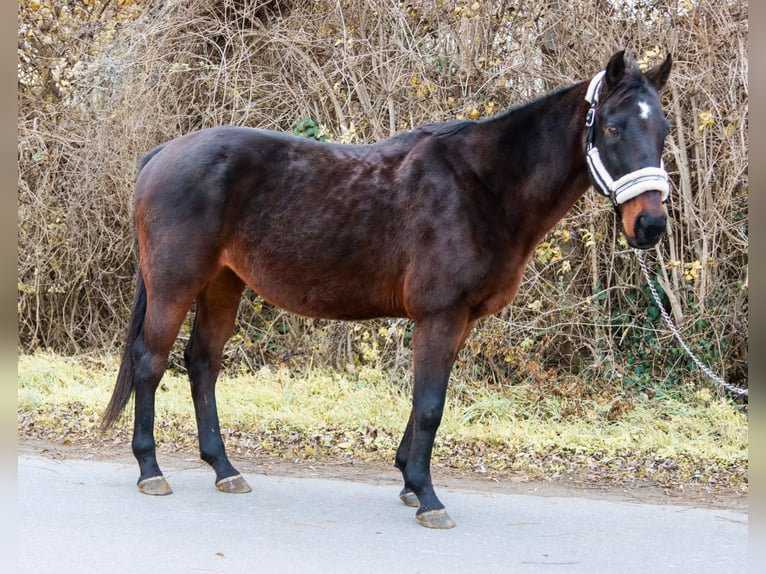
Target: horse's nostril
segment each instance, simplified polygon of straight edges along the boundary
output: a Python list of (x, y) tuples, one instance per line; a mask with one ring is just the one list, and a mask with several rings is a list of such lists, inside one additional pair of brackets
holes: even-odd
[(654, 215), (643, 212), (636, 218), (636, 231), (642, 236), (647, 239), (653, 240), (658, 238), (665, 231), (667, 218), (665, 214)]

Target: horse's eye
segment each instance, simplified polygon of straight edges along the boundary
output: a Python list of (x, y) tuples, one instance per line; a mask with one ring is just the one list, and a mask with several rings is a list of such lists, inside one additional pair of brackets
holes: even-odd
[(608, 125), (605, 130), (607, 135), (613, 138), (615, 138), (619, 137), (620, 133), (620, 131), (618, 127), (614, 125)]

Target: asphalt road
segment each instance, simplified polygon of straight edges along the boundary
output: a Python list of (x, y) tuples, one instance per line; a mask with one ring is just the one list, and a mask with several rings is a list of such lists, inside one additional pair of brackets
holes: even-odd
[(458, 526), (448, 531), (431, 531), (417, 524), (413, 510), (398, 501), (398, 485), (248, 474), (253, 493), (241, 495), (222, 494), (213, 487), (211, 471), (198, 466), (191, 468), (164, 468), (175, 494), (167, 497), (148, 497), (135, 489), (136, 469), (134, 463), (49, 458), (21, 453), (18, 457), (18, 573), (93, 573), (110, 574), (158, 572), (164, 574), (212, 572), (263, 573), (496, 573), (738, 573), (747, 572), (748, 514), (741, 512), (581, 498), (473, 492), (441, 487), (440, 495)]

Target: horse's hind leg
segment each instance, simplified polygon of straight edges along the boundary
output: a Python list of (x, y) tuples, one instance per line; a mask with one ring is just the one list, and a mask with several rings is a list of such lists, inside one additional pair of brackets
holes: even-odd
[(185, 351), (185, 358), (189, 374), (198, 430), (200, 453), (201, 458), (215, 469), (217, 488), (224, 492), (244, 493), (251, 490), (246, 481), (231, 464), (226, 454), (220, 430), (215, 393), (215, 385), (220, 368), (223, 349), (232, 332), (244, 283), (230, 270), (224, 269), (214, 278), (197, 298), (197, 310), (191, 336)]
[[(414, 422), (414, 409), (410, 415), (404, 434), (396, 453), (395, 466), (403, 472), (407, 464), (407, 460), (411, 442)], [(410, 487), (405, 485), (400, 492), (400, 499), (406, 505), (411, 507), (418, 508), (420, 504), (417, 497)]]
[(150, 299), (147, 304), (146, 316), (142, 332), (135, 341), (132, 352), (134, 364), (133, 382), (135, 394), (135, 413), (132, 449), (140, 469), (138, 487), (141, 492), (152, 495), (164, 495), (172, 492), (158, 465), (156, 457), (156, 445), (154, 436), (155, 402), (156, 390), (166, 368), (168, 356), (184, 318), (191, 304), (191, 300), (185, 303), (159, 301)]

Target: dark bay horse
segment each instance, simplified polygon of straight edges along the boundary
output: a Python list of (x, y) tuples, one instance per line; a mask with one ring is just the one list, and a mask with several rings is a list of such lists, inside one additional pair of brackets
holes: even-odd
[(232, 332), (240, 298), (246, 284), (275, 306), (309, 317), (357, 321), (377, 317), (401, 317), (413, 319), (414, 385), (412, 410), (394, 461), (404, 478), (401, 500), (418, 508), (416, 516), (425, 527), (451, 528), (454, 524), (431, 486), (430, 459), (453, 362), (477, 319), (501, 310), (516, 295), (526, 263), (539, 242), (591, 185), (611, 198), (629, 245), (644, 249), (654, 246), (665, 232), (668, 180), (660, 158), (669, 127), (658, 97), (670, 74), (671, 58), (645, 73), (618, 51), (592, 80), (581, 82), (485, 120), (447, 122), (424, 126), (371, 145), (340, 145), (251, 128), (217, 127), (188, 134), (161, 145), (141, 159), (135, 193), (134, 214), (139, 256), (137, 289), (116, 387), (103, 418), (104, 430), (116, 421), (134, 392), (135, 416), (132, 449), (140, 467), (139, 490), (150, 495), (172, 492), (157, 463), (154, 435), (155, 393), (180, 327), (193, 302), (198, 303), (193, 328), (185, 353), (198, 429), (201, 458), (215, 469), (217, 487), (224, 492), (247, 492), (251, 488), (228, 460), (219, 427), (214, 389), (224, 346)]

